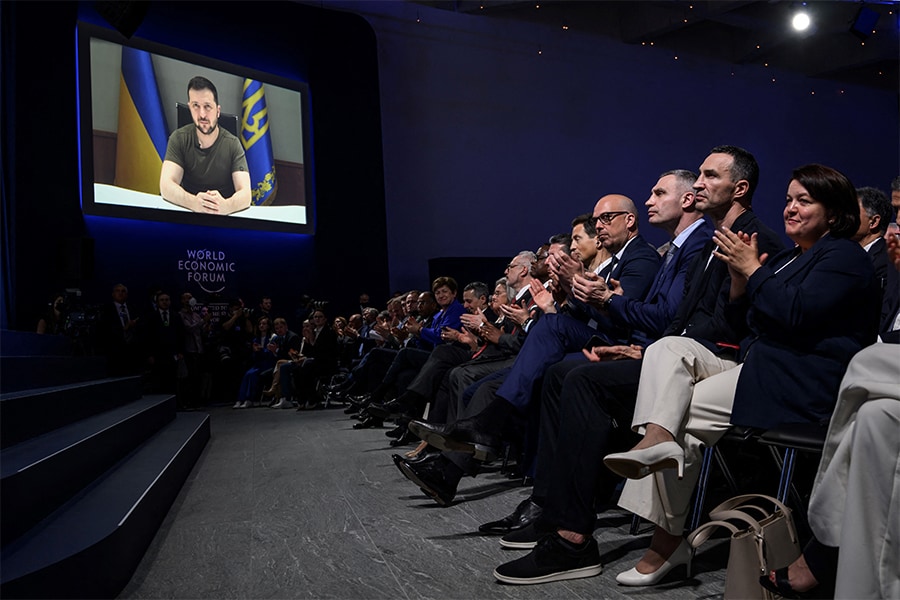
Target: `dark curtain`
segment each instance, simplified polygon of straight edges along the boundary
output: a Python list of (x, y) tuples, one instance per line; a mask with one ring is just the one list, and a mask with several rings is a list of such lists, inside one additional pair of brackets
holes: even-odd
[(0, 6), (0, 41), (2, 48), (0, 55), (0, 111), (0, 169), (0, 202), (2, 209), (0, 216), (0, 242), (2, 242), (2, 261), (0, 265), (0, 321), (0, 329), (9, 329), (9, 322), (14, 322), (14, 315), (9, 313), (14, 309), (15, 273), (14, 241), (15, 215), (13, 181), (11, 176), (13, 155), (11, 148), (14, 137), (15, 111), (13, 90), (15, 77), (14, 48), (15, 31), (11, 24), (15, 21), (11, 16), (15, 11), (17, 2), (2, 2)]

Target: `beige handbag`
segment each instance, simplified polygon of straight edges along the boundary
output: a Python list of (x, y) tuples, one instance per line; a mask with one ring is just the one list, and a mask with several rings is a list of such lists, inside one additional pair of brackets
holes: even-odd
[[(767, 574), (772, 570), (787, 566), (800, 555), (801, 551), (790, 508), (771, 496), (756, 494), (735, 496), (714, 508), (710, 513), (711, 521), (700, 526), (688, 536), (687, 541), (696, 550), (720, 528), (727, 528), (731, 533), (730, 551), (727, 566), (724, 596), (725, 600), (750, 599), (772, 600), (774, 596), (759, 584), (759, 577)], [(759, 501), (774, 506), (771, 511), (760, 505)]]

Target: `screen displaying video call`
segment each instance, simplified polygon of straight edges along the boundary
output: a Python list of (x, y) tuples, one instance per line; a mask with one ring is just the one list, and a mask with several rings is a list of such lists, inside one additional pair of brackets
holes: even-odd
[[(126, 39), (115, 31), (79, 22), (78, 31), (78, 92), (81, 146), (82, 204), (85, 214), (211, 226), (314, 234), (314, 200), (309, 122), (309, 92), (307, 84), (143, 40)], [(171, 180), (189, 196), (181, 196), (168, 187), (165, 198), (159, 183), (166, 163)], [(195, 90), (192, 103), (187, 86), (197, 76), (215, 86), (216, 106), (210, 88)], [(213, 175), (224, 184), (191, 189), (191, 181)]]

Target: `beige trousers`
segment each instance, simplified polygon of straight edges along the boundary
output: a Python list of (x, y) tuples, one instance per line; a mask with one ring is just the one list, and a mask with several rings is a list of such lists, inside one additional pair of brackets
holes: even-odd
[(830, 424), (809, 507), (810, 524), (817, 539), (825, 545), (840, 547), (835, 598), (900, 598), (900, 346), (893, 344), (875, 344), (859, 352), (852, 360), (842, 381), (837, 404)]
[(668, 430), (685, 451), (685, 471), (683, 480), (678, 480), (675, 469), (665, 469), (642, 479), (627, 481), (619, 501), (620, 506), (652, 522), (675, 535), (682, 535), (690, 507), (690, 499), (697, 481), (702, 460), (701, 445), (713, 445), (729, 429), (731, 410), (740, 369), (736, 362), (720, 358), (696, 341), (686, 337), (666, 337), (648, 346), (643, 362), (632, 429), (643, 434), (648, 423), (654, 423)]

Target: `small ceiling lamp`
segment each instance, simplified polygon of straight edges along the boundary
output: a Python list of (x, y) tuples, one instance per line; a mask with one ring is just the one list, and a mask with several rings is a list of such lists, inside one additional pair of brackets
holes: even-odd
[(809, 15), (804, 11), (799, 11), (794, 14), (792, 21), (792, 27), (797, 31), (804, 31), (808, 29), (811, 23)]

